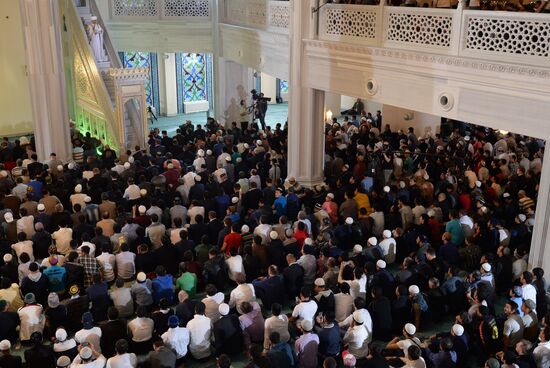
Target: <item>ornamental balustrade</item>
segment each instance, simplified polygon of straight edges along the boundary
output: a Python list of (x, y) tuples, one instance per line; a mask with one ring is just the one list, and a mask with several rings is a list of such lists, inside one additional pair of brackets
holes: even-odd
[(287, 33), (290, 25), (290, 1), (247, 0), (224, 0), (225, 8), (223, 14), (223, 23), (257, 29), (266, 30), (274, 32)]
[(211, 19), (212, 5), (212, 0), (109, 0), (110, 6), (110, 16), (112, 20), (152, 21), (166, 20), (206, 21)]

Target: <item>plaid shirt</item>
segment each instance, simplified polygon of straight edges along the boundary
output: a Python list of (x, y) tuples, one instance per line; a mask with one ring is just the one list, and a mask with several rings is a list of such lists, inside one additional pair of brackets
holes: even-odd
[(78, 258), (78, 262), (83, 265), (84, 269), (84, 285), (86, 289), (89, 286), (93, 283), (93, 276), (99, 272), (101, 267), (100, 263), (92, 256), (83, 254)]

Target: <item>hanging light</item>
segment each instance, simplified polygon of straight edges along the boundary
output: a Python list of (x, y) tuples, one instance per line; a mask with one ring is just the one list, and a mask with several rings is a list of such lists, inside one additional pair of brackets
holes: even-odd
[(326, 122), (330, 122), (331, 121), (333, 116), (333, 112), (330, 109), (325, 112), (325, 120)]

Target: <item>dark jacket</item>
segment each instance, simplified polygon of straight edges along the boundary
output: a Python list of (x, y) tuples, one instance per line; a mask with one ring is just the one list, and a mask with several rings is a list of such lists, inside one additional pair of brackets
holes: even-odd
[(215, 343), (214, 343), (217, 354), (226, 354), (233, 355), (243, 350), (243, 335), (239, 320), (237, 316), (233, 314), (223, 316), (213, 324), (213, 331)]

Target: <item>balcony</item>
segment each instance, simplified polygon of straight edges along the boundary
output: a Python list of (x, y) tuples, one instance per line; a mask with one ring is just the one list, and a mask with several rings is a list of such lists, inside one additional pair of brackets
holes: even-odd
[(279, 33), (287, 33), (290, 25), (290, 1), (247, 0), (226, 0), (223, 12), (223, 23), (233, 25)]
[(550, 17), (546, 14), (493, 11), (481, 11), (457, 9), (442, 9), (381, 6), (328, 4), (319, 10), (317, 39), (324, 41), (334, 41), (390, 49), (400, 49), (510, 63), (550, 67)]
[(174, 21), (209, 21), (211, 18), (212, 0), (109, 0), (111, 19), (117, 21), (157, 21), (161, 20)]

